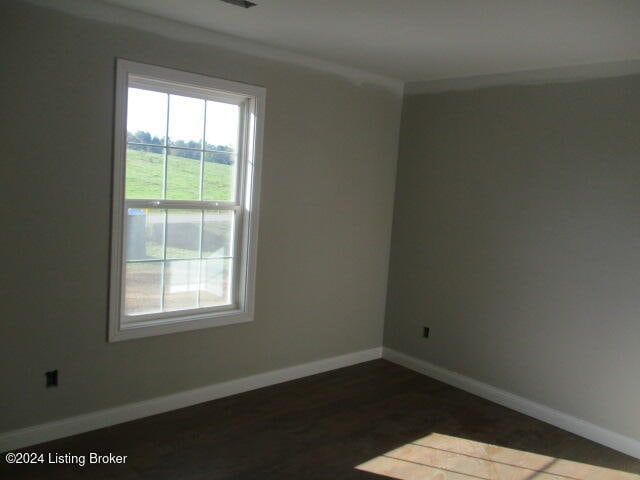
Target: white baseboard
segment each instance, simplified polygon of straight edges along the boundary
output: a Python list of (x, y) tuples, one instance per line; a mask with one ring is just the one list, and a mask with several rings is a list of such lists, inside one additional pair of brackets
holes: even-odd
[(0, 452), (16, 449), (125, 422), (177, 409), (252, 390), (364, 362), (380, 358), (382, 354), (382, 347), (377, 347), (268, 372), (156, 398), (37, 425), (17, 430), (0, 433)]
[(418, 372), (486, 399), (558, 427), (593, 441), (640, 459), (640, 441), (608, 430), (586, 421), (551, 408), (544, 405), (527, 399), (466, 376), (428, 362), (399, 352), (384, 346), (382, 355), (384, 359)]

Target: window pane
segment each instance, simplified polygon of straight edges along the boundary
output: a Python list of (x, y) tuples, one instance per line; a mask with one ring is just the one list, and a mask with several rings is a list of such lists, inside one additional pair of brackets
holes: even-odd
[(132, 315), (159, 312), (161, 308), (162, 262), (141, 262), (137, 263), (127, 263), (125, 269), (126, 286), (125, 293), (125, 315)]
[(202, 261), (200, 296), (200, 307), (206, 307), (231, 304), (231, 287), (232, 267), (233, 263), (231, 259), (208, 259)]
[(134, 88), (128, 88), (127, 116), (127, 141), (131, 143), (142, 143), (164, 145), (164, 138), (166, 134), (167, 110), (167, 94), (158, 92)]
[(203, 152), (183, 149), (169, 149), (169, 155), (167, 161), (167, 187), (166, 198), (176, 200), (200, 200), (201, 158)]
[(237, 151), (239, 132), (239, 106), (225, 103), (211, 101), (207, 101), (206, 114), (206, 128), (205, 137), (207, 150)]
[(200, 99), (193, 98), (175, 95), (170, 95), (169, 104), (169, 145), (173, 146), (195, 148), (202, 148), (202, 144), (204, 129), (204, 119), (205, 101)]
[(204, 229), (202, 243), (202, 256), (211, 258), (218, 257), (228, 257), (233, 255), (232, 246), (234, 215), (234, 211), (204, 211)]
[(202, 210), (172, 210), (167, 210), (166, 259), (200, 258), (200, 251)]
[(152, 147), (136, 145), (129, 145), (127, 148), (126, 165), (126, 179), (125, 183), (126, 191), (126, 198), (131, 199), (138, 199), (142, 198), (153, 199), (163, 199), (164, 159), (164, 147)]
[(164, 310), (172, 310), (194, 308), (198, 308), (198, 294), (200, 279), (200, 260), (193, 260), (181, 261), (168, 261), (165, 265), (164, 288)]
[(129, 208), (127, 211), (127, 236), (125, 245), (127, 261), (135, 260), (164, 259), (164, 253), (165, 210), (157, 209), (149, 209)]
[(216, 201), (233, 201), (235, 198), (235, 182), (236, 160), (235, 154), (231, 154), (227, 152), (205, 152), (203, 191), (203, 200)]

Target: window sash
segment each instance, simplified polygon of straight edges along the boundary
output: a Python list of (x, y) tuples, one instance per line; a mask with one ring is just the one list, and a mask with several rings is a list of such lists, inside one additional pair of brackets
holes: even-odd
[[(180, 317), (184, 315), (190, 316), (208, 312), (215, 312), (239, 309), (240, 303), (240, 291), (243, 281), (241, 269), (242, 245), (242, 234), (243, 218), (241, 205), (209, 206), (210, 204), (219, 202), (208, 202), (169, 200), (165, 201), (153, 200), (148, 201), (144, 200), (126, 200), (124, 207), (124, 219), (129, 208), (145, 208), (164, 209), (167, 214), (172, 210), (194, 210), (203, 212), (200, 222), (199, 257), (193, 258), (167, 258), (167, 238), (168, 218), (165, 217), (163, 241), (164, 245), (164, 254), (162, 259), (136, 260), (127, 260), (126, 256), (128, 233), (128, 222), (124, 220), (122, 229), (123, 235), (122, 239), (123, 251), (121, 269), (121, 284), (122, 288), (120, 305), (121, 319), (128, 325), (146, 320)], [(205, 210), (233, 211), (233, 236), (231, 244), (231, 256), (217, 257), (210, 259), (232, 259), (230, 303), (224, 305), (207, 307), (185, 308), (168, 311), (164, 311), (164, 270), (168, 262), (181, 261), (200, 261), (208, 259), (202, 257), (202, 237), (204, 233), (204, 214)], [(155, 262), (164, 264), (161, 279), (162, 284), (161, 301), (161, 311), (144, 314), (127, 314), (125, 306), (127, 284), (126, 279), (126, 264), (131, 263), (148, 263)]]
[[(247, 166), (249, 152), (246, 148), (251, 134), (249, 123), (251, 121), (249, 104), (252, 100), (242, 96), (240, 101), (236, 104), (240, 109), (238, 121), (238, 129), (237, 150), (230, 152), (223, 152), (233, 154), (236, 160), (234, 194), (234, 202), (219, 202), (222, 203), (233, 203), (238, 205), (245, 201), (245, 178)], [(204, 185), (204, 168), (205, 164), (204, 155), (208, 153), (221, 151), (206, 148), (206, 102), (204, 107), (203, 142), (202, 148), (177, 147), (169, 145), (169, 117), (170, 113), (169, 104), (171, 98), (167, 97), (167, 119), (163, 144), (147, 144), (125, 141), (125, 151), (130, 146), (137, 146), (141, 145), (162, 148), (164, 149), (163, 160), (163, 196), (166, 197), (167, 191), (168, 159), (169, 151), (173, 149), (201, 152), (200, 167), (200, 179), (199, 192), (202, 197)], [(126, 92), (131, 86), (131, 76), (129, 76), (129, 82), (126, 87)], [(126, 139), (127, 131), (125, 122), (124, 134)], [(163, 91), (162, 93), (172, 94), (172, 91)], [(125, 194), (125, 202), (135, 199), (127, 199)], [(128, 95), (125, 103), (128, 104)], [(126, 171), (125, 173), (125, 186), (126, 184)], [(141, 86), (136, 88), (146, 88)]]

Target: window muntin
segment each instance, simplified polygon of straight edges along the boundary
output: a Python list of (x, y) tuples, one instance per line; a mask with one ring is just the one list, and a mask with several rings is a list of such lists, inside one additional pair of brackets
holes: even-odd
[(163, 333), (251, 319), (255, 270), (255, 243), (257, 223), (257, 155), (260, 146), (261, 116), (257, 114), (264, 106), (264, 89), (131, 62), (119, 61), (117, 115), (115, 166), (114, 173), (114, 231), (110, 338), (114, 340)]

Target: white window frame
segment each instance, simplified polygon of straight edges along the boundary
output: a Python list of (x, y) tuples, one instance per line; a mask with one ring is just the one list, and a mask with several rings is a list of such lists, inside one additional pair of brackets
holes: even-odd
[[(263, 131), (266, 91), (263, 87), (255, 86), (121, 59), (117, 59), (116, 74), (112, 221), (109, 319), (108, 338), (111, 342), (251, 321), (254, 315), (255, 286)], [(236, 202), (195, 202), (179, 200), (125, 200), (128, 89), (130, 85), (193, 97), (236, 103), (241, 106), (241, 142), (237, 147)], [(136, 316), (136, 322), (124, 322), (124, 278), (125, 268), (124, 241), (126, 233), (125, 210), (133, 205), (139, 208), (158, 208), (169, 207), (185, 209), (191, 208), (226, 209), (235, 211), (238, 218), (235, 224), (238, 229), (234, 247), (234, 285), (231, 290), (236, 292), (231, 306), (199, 308)]]

